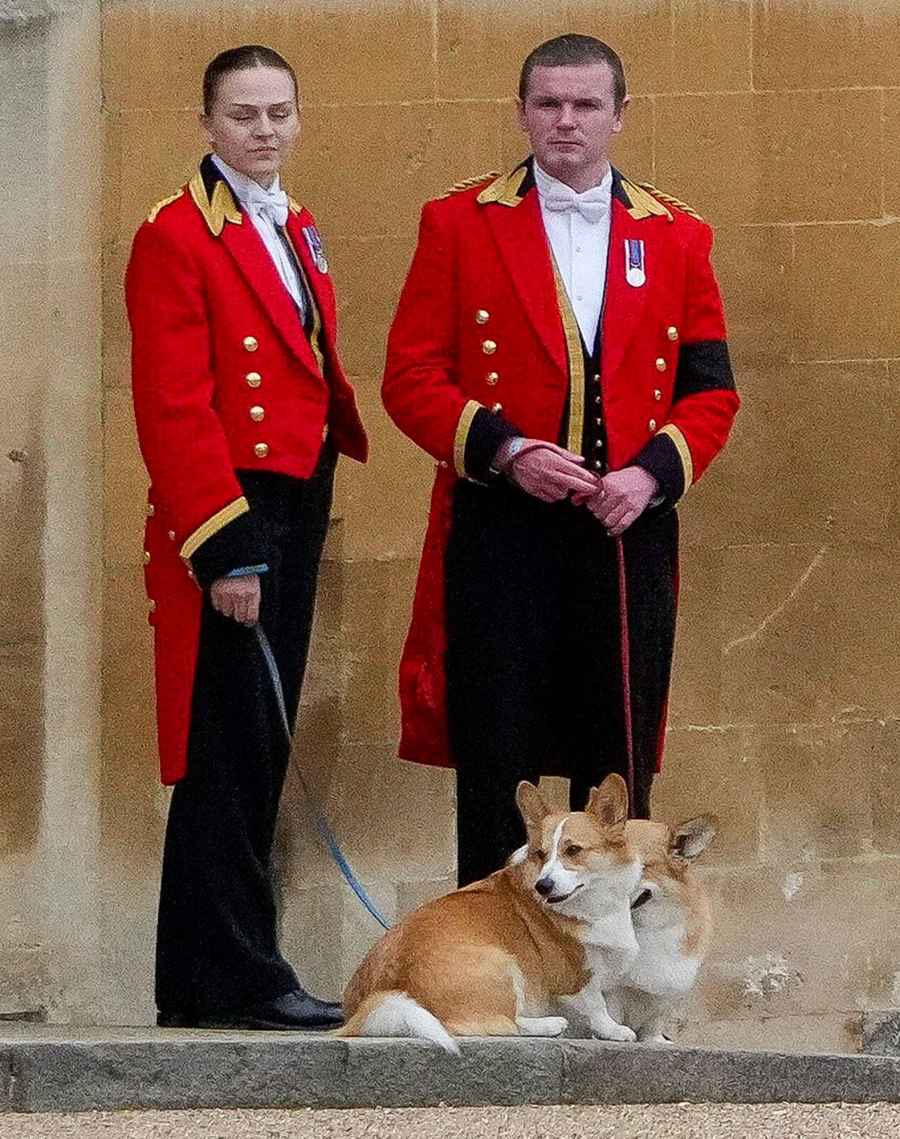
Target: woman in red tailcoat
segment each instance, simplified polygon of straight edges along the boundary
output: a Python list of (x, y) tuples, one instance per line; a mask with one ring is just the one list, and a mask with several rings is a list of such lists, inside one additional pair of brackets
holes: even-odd
[(261, 625), (275, 654), (291, 723), (296, 713), (309, 642), (318, 567), (329, 517), (335, 461), (339, 453), (365, 461), (367, 441), (336, 347), (335, 300), (323, 244), (311, 214), (281, 188), (278, 173), (300, 130), (296, 76), (285, 60), (271, 49), (250, 45), (217, 55), (205, 72), (203, 124), (213, 147), (187, 185), (155, 206), (136, 235), (126, 277), (126, 299), (133, 337), (133, 394), (139, 441), (150, 477), (144, 561), (155, 647), (158, 735), (163, 783), (174, 785), (166, 837), (157, 938), (156, 999), (162, 1025), (297, 1029), (340, 1024), (339, 1006), (308, 995), (278, 948), (270, 860), (275, 820), (290, 751), (254, 626)]

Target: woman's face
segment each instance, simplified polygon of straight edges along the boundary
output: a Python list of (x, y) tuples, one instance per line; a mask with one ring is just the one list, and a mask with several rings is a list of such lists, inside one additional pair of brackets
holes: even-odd
[(264, 65), (226, 73), (218, 82), (212, 107), (200, 117), (214, 152), (236, 170), (268, 188), (294, 145), (299, 132), (299, 118), (296, 93), (290, 73)]

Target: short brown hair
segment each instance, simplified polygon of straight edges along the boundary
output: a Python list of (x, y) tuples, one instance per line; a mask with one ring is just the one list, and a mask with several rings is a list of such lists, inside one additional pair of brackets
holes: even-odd
[(615, 110), (620, 111), (626, 97), (626, 84), (622, 60), (613, 49), (603, 42), (593, 37), (579, 34), (566, 34), (542, 43), (529, 54), (523, 63), (519, 84), (519, 100), (525, 102), (531, 73), (536, 66), (550, 67), (575, 66), (599, 62), (607, 64), (612, 72)]
[(298, 100), (298, 85), (295, 72), (288, 62), (275, 50), (262, 45), (250, 44), (228, 49), (220, 53), (208, 64), (203, 77), (203, 105), (205, 114), (209, 114), (214, 103), (219, 83), (225, 75), (233, 72), (262, 66), (274, 68), (289, 73), (293, 83), (295, 104)]

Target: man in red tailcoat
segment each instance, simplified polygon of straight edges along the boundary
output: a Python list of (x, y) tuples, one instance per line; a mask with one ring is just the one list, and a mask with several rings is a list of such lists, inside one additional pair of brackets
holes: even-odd
[(156, 997), (160, 1025), (287, 1029), (327, 1027), (341, 1023), (340, 1007), (307, 994), (278, 948), (270, 859), (278, 805), (290, 751), (269, 673), (252, 625), (262, 626), (277, 664), (291, 724), (296, 713), (309, 642), (318, 567), (328, 523), (336, 455), (366, 459), (367, 439), (336, 349), (335, 299), (323, 246), (312, 216), (281, 189), (277, 174), (299, 130), (296, 76), (272, 49), (249, 44), (217, 55), (205, 72), (203, 121), (213, 148), (187, 186), (155, 206), (135, 237), (125, 285), (133, 341), (133, 393), (139, 440), (150, 478), (144, 560), (155, 646), (158, 733), (163, 783), (175, 784), (167, 827), (157, 936)]
[(462, 885), (494, 871), (524, 837), (514, 802), (516, 783), (546, 773), (569, 775), (573, 808), (582, 809), (589, 788), (613, 770), (629, 777), (633, 814), (645, 815), (661, 754), (674, 639), (678, 572), (676, 504), (724, 445), (739, 404), (729, 361), (720, 295), (710, 262), (712, 230), (683, 203), (625, 178), (608, 160), (628, 102), (621, 60), (610, 47), (590, 37), (568, 34), (537, 47), (522, 67), (519, 116), (534, 153), (511, 173), (464, 184), (423, 208), (418, 245), (391, 329), (383, 388), (384, 405), (399, 427), (437, 460), (438, 467), (410, 629), (401, 664), (402, 758), (457, 768), (459, 881)]

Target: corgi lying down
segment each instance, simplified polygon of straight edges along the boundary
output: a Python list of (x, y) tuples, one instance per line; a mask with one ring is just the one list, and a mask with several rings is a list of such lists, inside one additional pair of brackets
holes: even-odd
[[(712, 838), (712, 826), (701, 819), (689, 824), (692, 843), (660, 824), (627, 822), (628, 794), (623, 778), (611, 774), (591, 794), (584, 812), (552, 812), (534, 785), (522, 782), (515, 797), (527, 829), (528, 843), (501, 871), (416, 909), (376, 944), (354, 974), (344, 994), (345, 1025), (336, 1036), (426, 1037), (451, 1052), (459, 1052), (455, 1037), (501, 1035), (558, 1036), (569, 1023), (559, 1012), (569, 1010), (586, 1019), (594, 1036), (618, 1042), (657, 1037), (672, 986), (685, 980), (691, 985), (709, 934), (709, 908), (686, 863)], [(646, 929), (644, 944), (654, 963), (662, 959), (667, 945), (680, 961), (697, 961), (695, 966), (665, 967), (665, 978), (656, 983), (657, 964), (642, 967), (640, 933)], [(680, 940), (671, 923), (679, 917), (690, 934)], [(637, 1030), (628, 1024), (633, 1010), (639, 1022)], [(606, 994), (613, 994), (615, 1016), (608, 1007)], [(633, 918), (632, 902), (641, 903)]]

